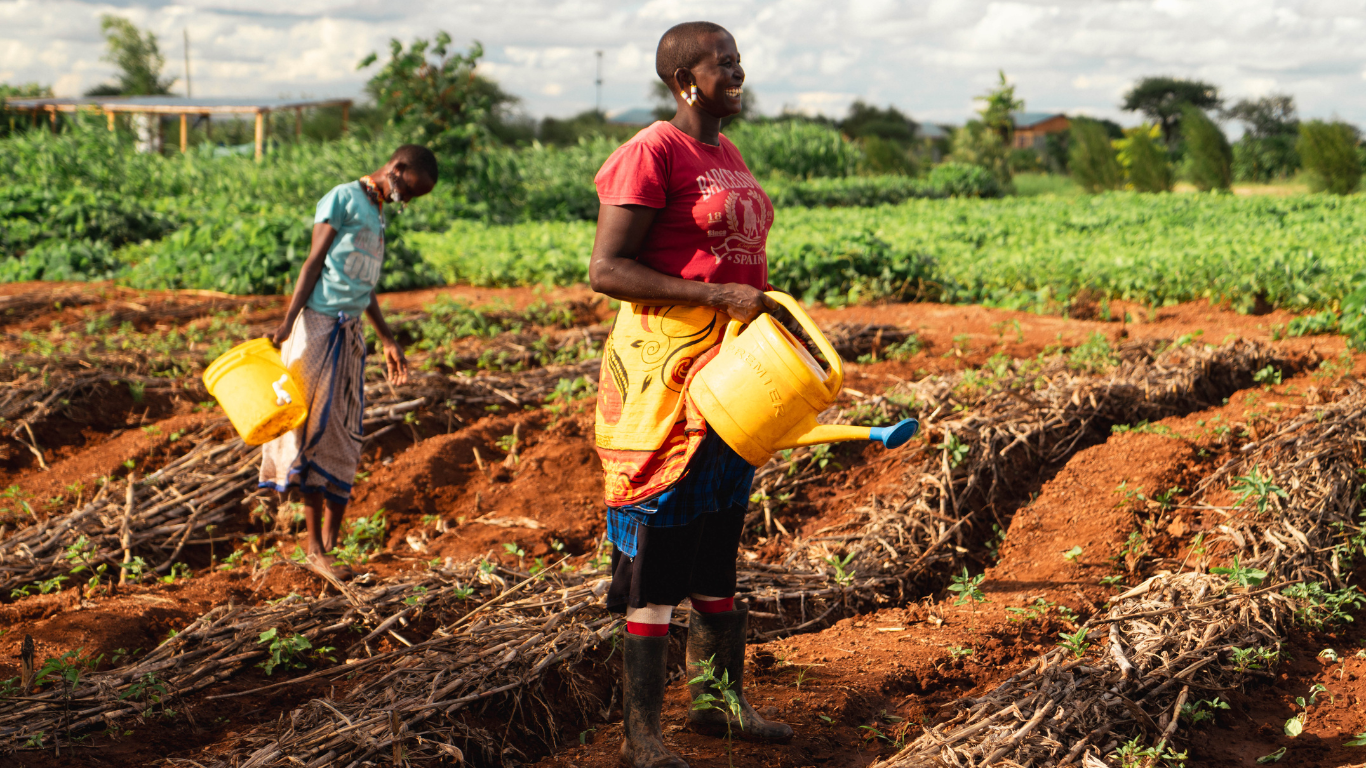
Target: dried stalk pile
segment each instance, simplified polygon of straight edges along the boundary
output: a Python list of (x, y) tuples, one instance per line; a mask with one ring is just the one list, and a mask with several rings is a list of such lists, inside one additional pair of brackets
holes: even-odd
[[(918, 457), (908, 457), (910, 484), (895, 503), (876, 500), (852, 513), (846, 522), (794, 543), (781, 563), (742, 562), (738, 581), (771, 637), (821, 626), (862, 606), (901, 598), (908, 583), (959, 558), (949, 543), (974, 510), (967, 499), (988, 504), (1004, 499), (1005, 487), (992, 480), (1002, 470), (986, 457), (952, 470), (944, 452), (922, 449)], [(441, 740), (459, 735), (482, 746), (489, 759), (511, 760), (450, 715), (455, 709), (504, 693), (525, 708), (529, 698), (516, 689), (533, 686), (550, 667), (547, 659), (577, 657), (590, 645), (542, 645), (540, 624), (519, 615), (496, 620), (498, 648), (519, 648), (507, 668), (477, 683), (467, 675), (458, 691), (444, 692), (441, 683), (462, 660), (486, 651), (491, 640), (469, 639), (459, 652), (431, 651), (407, 665), (387, 665), (361, 676), (343, 701), (316, 701), (290, 714), (290, 728), (260, 727), (247, 737), (249, 748), (236, 750), (222, 765), (253, 766), (293, 764), (353, 766), (390, 750), (397, 741), (413, 759), (442, 754)], [(1045, 461), (1080, 443), (1088, 431), (1117, 419), (1170, 414), (1194, 398), (1221, 397), (1267, 363), (1268, 352), (1253, 345), (1238, 344), (1218, 349), (1177, 350), (1154, 358), (1136, 346), (1111, 376), (1072, 375), (1065, 367), (1006, 379), (1001, 386), (1042, 386), (1030, 395), (991, 393), (979, 398), (986, 411), (940, 425), (1003, 447), (1019, 444), (1019, 453)], [(580, 606), (567, 598), (548, 599), (542, 587), (531, 586), (527, 604), (545, 605), (543, 619), (571, 604), (588, 629), (575, 637), (602, 636), (611, 627), (596, 600)], [(528, 732), (538, 732), (530, 723), (553, 723), (554, 709), (546, 705), (517, 719)], [(942, 386), (920, 385), (923, 396), (950, 403), (957, 376)], [(437, 700), (460, 702), (448, 710), (430, 705)], [(436, 637), (460, 635), (444, 626)], [(522, 626), (514, 637), (503, 634), (511, 626)], [(391, 711), (399, 712), (400, 723), (390, 719)], [(838, 568), (831, 559), (843, 552)], [(973, 448), (988, 457), (996, 452)]]
[[(1004, 372), (992, 390), (965, 391), (961, 375), (909, 387), (933, 412), (929, 420), (937, 431), (950, 430), (972, 445), (968, 460), (953, 468), (946, 448), (922, 447), (904, 457), (906, 482), (894, 499), (877, 499), (851, 513), (845, 522), (793, 543), (782, 563), (741, 562), (740, 581), (770, 635), (814, 628), (870, 603), (901, 599), (907, 586), (958, 557), (948, 542), (962, 539), (962, 525), (978, 511), (1008, 500), (1004, 474), (1064, 456), (1109, 422), (1169, 414), (1194, 398), (1221, 396), (1268, 362), (1268, 352), (1251, 345), (1233, 345), (1216, 350), (1178, 350), (1154, 357), (1137, 349), (1108, 376), (1077, 375), (1060, 362), (1044, 369)], [(462, 566), (417, 577), (395, 578), (308, 609), (309, 623), (299, 614), (299, 631), (316, 639), (353, 622), (371, 628), (369, 639), (387, 634), (404, 649), (366, 662), (335, 667), (323, 674), (334, 677), (356, 673), (341, 701), (316, 701), (289, 714), (289, 721), (255, 729), (227, 760), (235, 764), (350, 765), (401, 744), (411, 758), (450, 754), (449, 741), (458, 738), (485, 751), (488, 760), (515, 760), (492, 734), (480, 734), (455, 715), (463, 708), (492, 699), (501, 707), (511, 701), (527, 708), (546, 672), (558, 668), (573, 685), (575, 660), (615, 626), (600, 606), (601, 583), (594, 572), (567, 572), (521, 584), (516, 599), (484, 603), (475, 622), (451, 596), (477, 574)], [(165, 682), (170, 696), (182, 696), (202, 686), (208, 674), (220, 679), (263, 653), (254, 643), (262, 628), (280, 624), (277, 606), (233, 608), (231, 618), (212, 612), (195, 625), (219, 627), (158, 651), (154, 669), (143, 669), (147, 661), (99, 676), (106, 700), (123, 695), (150, 670)], [(403, 636), (402, 624), (423, 612), (438, 625), (426, 638)], [(552, 734), (533, 725), (555, 715), (554, 707), (515, 718), (522, 733)], [(788, 476), (777, 463), (763, 477), (775, 491), (803, 479), (803, 472)], [(110, 719), (133, 710), (91, 702), (83, 724), (96, 715)], [(24, 712), (30, 723), (39, 711), (58, 718), (65, 699), (57, 697)], [(952, 404), (970, 402), (974, 410), (953, 420), (932, 421)], [(35, 732), (0, 712), (0, 727), (12, 734)], [(415, 585), (430, 591), (412, 605), (397, 602), (392, 595), (416, 596)], [(843, 554), (838, 569), (830, 558)], [(401, 401), (386, 416), (396, 417)]]
[(1242, 567), (1266, 572), (1258, 587), (1236, 585), (1230, 576), (1192, 572), (1158, 575), (1114, 600), (1108, 612), (1087, 622), (1089, 646), (1080, 658), (1060, 646), (995, 689), (978, 698), (961, 700), (954, 718), (931, 729), (879, 768), (949, 765), (953, 766), (1106, 764), (1101, 759), (1136, 737), (1141, 747), (1171, 748), (1183, 707), (1249, 681), (1268, 661), (1245, 655), (1252, 649), (1279, 650), (1279, 636), (1291, 617), (1312, 622), (1325, 619), (1333, 603), (1323, 595), (1345, 587), (1359, 525), (1362, 451), (1366, 438), (1366, 394), (1359, 389), (1336, 403), (1311, 409), (1282, 425), (1274, 435), (1243, 447), (1237, 456), (1202, 481), (1197, 496), (1228, 485), (1234, 477), (1260, 476), (1287, 494), (1243, 495), (1235, 514), (1210, 538), (1208, 559), (1227, 566), (1237, 556)]
[[(346, 629), (367, 619), (376, 629), (355, 643), (362, 648), (386, 633), (400, 639), (397, 626), (423, 611), (464, 613), (469, 600), (484, 598), (486, 606), (506, 584), (503, 571), (481, 572), (471, 563), (452, 569), (408, 574), (371, 587), (351, 585), (339, 595), (314, 600), (293, 595), (275, 604), (217, 606), (136, 662), (113, 670), (81, 676), (75, 687), (54, 683), (41, 693), (4, 699), (0, 704), (0, 749), (16, 747), (41, 732), (48, 747), (60, 742), (65, 736), (127, 717), (167, 708), (181, 709), (184, 697), (228, 678), (245, 666), (257, 664), (269, 656), (269, 646), (259, 641), (262, 632), (275, 628), (281, 637), (301, 635), (315, 648), (358, 638)], [(399, 661), (395, 653), (331, 669), (338, 675), (386, 661)], [(470, 592), (460, 598), (461, 582), (470, 586)], [(272, 567), (294, 567), (284, 563)]]

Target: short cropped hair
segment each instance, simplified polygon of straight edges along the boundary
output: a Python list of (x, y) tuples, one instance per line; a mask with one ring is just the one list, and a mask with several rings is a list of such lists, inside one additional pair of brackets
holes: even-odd
[(730, 34), (726, 29), (715, 23), (703, 21), (680, 23), (666, 31), (659, 41), (656, 56), (656, 71), (661, 80), (672, 89), (679, 87), (673, 78), (677, 69), (689, 69), (701, 62), (709, 51), (702, 45), (702, 37), (718, 33)]
[(436, 157), (432, 151), (424, 146), (413, 144), (405, 144), (397, 148), (391, 156), (390, 162), (400, 162), (427, 178), (434, 184), (438, 181), (439, 174)]

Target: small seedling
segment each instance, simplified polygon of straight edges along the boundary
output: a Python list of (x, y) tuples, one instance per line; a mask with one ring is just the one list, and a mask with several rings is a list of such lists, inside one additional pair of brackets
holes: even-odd
[(1245, 587), (1258, 586), (1267, 575), (1267, 571), (1241, 566), (1238, 556), (1234, 555), (1234, 565), (1226, 567), (1214, 567), (1209, 570), (1213, 574), (1226, 576), (1230, 585)]
[(1072, 652), (1075, 658), (1079, 659), (1083, 657), (1091, 644), (1087, 641), (1088, 631), (1085, 627), (1080, 627), (1072, 635), (1060, 630), (1059, 635), (1061, 639), (1060, 646)]
[(1159, 741), (1155, 747), (1144, 747), (1139, 737), (1135, 737), (1120, 747), (1115, 754), (1119, 759), (1122, 768), (1150, 768), (1160, 761), (1174, 761), (1181, 765), (1188, 759), (1188, 753), (1184, 751), (1178, 753), (1166, 747), (1165, 740)]
[(1081, 546), (1074, 546), (1061, 554), (1065, 560), (1069, 562), (1073, 562), (1084, 552)]
[(716, 710), (726, 715), (728, 751), (733, 768), (733, 736), (731, 728), (732, 721), (744, 728), (739, 693), (735, 688), (737, 681), (730, 680), (728, 670), (722, 669), (719, 678), (716, 673), (715, 656), (712, 657), (692, 664), (700, 673), (687, 684), (692, 685), (702, 684), (704, 692), (694, 700), (692, 709), (701, 711)]
[(1366, 732), (1356, 734), (1352, 739), (1345, 742), (1345, 746), (1350, 746), (1357, 747), (1366, 746)]
[(826, 558), (825, 562), (833, 567), (835, 571), (834, 578), (838, 585), (845, 586), (852, 584), (855, 574), (849, 566), (856, 553), (851, 551), (843, 558), (836, 556), (831, 556)]
[(1211, 700), (1201, 700), (1191, 704), (1184, 704), (1181, 709), (1181, 716), (1193, 725), (1206, 721), (1213, 721), (1218, 710), (1230, 710), (1229, 704), (1218, 697)]
[(956, 469), (964, 460), (972, 448), (969, 444), (961, 441), (951, 432), (946, 431), (944, 441), (935, 445), (936, 448), (946, 453), (951, 469)]
[(975, 649), (968, 647), (953, 646), (948, 649), (952, 659), (957, 660), (971, 655), (975, 653)]
[(1283, 489), (1272, 482), (1273, 476), (1269, 473), (1263, 476), (1259, 469), (1254, 468), (1250, 474), (1237, 476), (1230, 490), (1237, 494), (1239, 507), (1246, 503), (1250, 499), (1255, 500), (1258, 514), (1264, 514), (1271, 501), (1272, 497), (1288, 498), (1287, 494)]
[(980, 588), (985, 579), (985, 573), (974, 576), (970, 576), (965, 566), (960, 575), (954, 575), (948, 590), (959, 594), (954, 601), (955, 606), (972, 603), (988, 602), (987, 598)]

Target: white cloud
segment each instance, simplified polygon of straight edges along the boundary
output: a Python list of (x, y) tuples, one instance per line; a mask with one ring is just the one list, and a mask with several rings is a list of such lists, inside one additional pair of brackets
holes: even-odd
[(190, 30), (195, 95), (360, 95), (367, 73), (354, 70), (357, 61), (372, 50), (383, 54), (391, 37), (407, 42), (445, 28), (460, 46), (479, 39), (487, 50), (480, 70), (523, 98), (527, 113), (566, 115), (594, 106), (596, 50), (603, 50), (603, 105), (610, 110), (647, 105), (656, 41), (665, 28), (680, 21), (707, 17), (732, 29), (739, 42), (751, 90), (770, 113), (785, 106), (838, 114), (856, 97), (897, 106), (923, 120), (959, 122), (973, 110), (972, 98), (992, 84), (1003, 67), (1030, 109), (1079, 111), (1135, 124), (1138, 116), (1117, 112), (1118, 96), (1141, 75), (1170, 74), (1211, 80), (1232, 99), (1275, 91), (1294, 94), (1305, 116), (1339, 116), (1365, 124), (1366, 0), (847, 0), (648, 0), (631, 4), (598, 0), (428, 0), (400, 4), (379, 0), (21, 0), (0, 0), (0, 79), (49, 83), (66, 96), (77, 94), (113, 75), (103, 60), (98, 17), (118, 12), (158, 34), (169, 75), (182, 76), (182, 29)]

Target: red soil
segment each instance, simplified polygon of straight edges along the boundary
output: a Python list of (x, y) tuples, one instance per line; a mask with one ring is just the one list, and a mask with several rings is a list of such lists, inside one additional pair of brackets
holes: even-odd
[[(1176, 566), (1190, 537), (1216, 521), (1158, 509), (1114, 490), (1122, 483), (1149, 496), (1174, 487), (1187, 488), (1223, 454), (1216, 427), (1262, 430), (1314, 397), (1330, 383), (1305, 372), (1280, 386), (1237, 394), (1221, 407), (1160, 423), (1196, 442), (1134, 432), (1115, 436), (1022, 483), (1020, 497), (1038, 487), (1038, 497), (1015, 513), (983, 587), (990, 603), (958, 607), (934, 598), (841, 622), (826, 631), (771, 642), (751, 649), (750, 696), (757, 706), (798, 729), (793, 744), (774, 748), (737, 743), (728, 757), (725, 742), (678, 730), (688, 706), (680, 683), (666, 702), (666, 738), (695, 766), (865, 765), (903, 736), (913, 739), (951, 701), (991, 687), (1055, 644), (1058, 632), (1073, 626), (1062, 609), (1088, 614), (1115, 592), (1098, 584), (1100, 577), (1126, 572), (1119, 555), (1131, 530), (1145, 530), (1152, 549), (1133, 563), (1136, 570)], [(478, 416), (454, 431), (439, 433), (444, 417), (424, 415), (416, 436), (403, 425), (367, 448), (350, 518), (385, 510), (389, 526), (385, 551), (371, 566), (380, 576), (442, 557), (519, 559), (502, 545), (516, 544), (525, 559), (558, 557), (555, 541), (574, 555), (593, 551), (603, 532), (600, 472), (590, 443), (592, 400), (578, 413), (557, 415), (544, 410)], [(913, 304), (812, 311), (818, 323), (880, 323), (915, 330), (927, 347), (909, 361), (849, 365), (849, 387), (872, 394), (900, 380), (980, 364), (992, 355), (1033, 356), (1058, 343), (1078, 344), (1097, 331), (1111, 338), (1173, 338), (1202, 331), (1205, 342), (1218, 343), (1230, 335), (1267, 341), (1286, 313), (1251, 317), (1197, 303), (1161, 309), (1150, 323), (1145, 309), (1128, 308), (1136, 323), (1084, 321), (973, 307)], [(13, 661), (25, 633), (35, 637), (39, 659), (77, 648), (94, 655), (149, 647), (211, 606), (320, 592), (322, 582), (291, 567), (275, 567), (261, 580), (211, 569), (207, 546), (189, 553), (196, 577), (177, 584), (154, 583), (86, 598), (71, 584), (59, 594), (14, 599), (0, 607), (0, 679), (16, 674)], [(1353, 655), (1365, 634), (1354, 626), (1336, 636), (1293, 637), (1275, 682), (1231, 695), (1234, 709), (1187, 740), (1202, 765), (1239, 765), (1288, 744), (1296, 765), (1340, 765), (1358, 758), (1342, 737), (1366, 729), (1357, 700), (1365, 666)], [(206, 422), (188, 399), (152, 399), (138, 406), (111, 396), (109, 407), (85, 422), (52, 420), (50, 434), (40, 435), (52, 468), (45, 472), (16, 456), (7, 477), (38, 500), (56, 496), (78, 481), (88, 490), (131, 457), (143, 473), (173, 449), (168, 435)], [(272, 697), (189, 703), (198, 730), (191, 732), (184, 721), (127, 723), (132, 738), (91, 737), (104, 765), (139, 765), (169, 756), (198, 758), (203, 748), (327, 691), (301, 686)], [(842, 446), (835, 456), (844, 467), (805, 487), (781, 518), (793, 533), (811, 532), (899, 481), (899, 455), (875, 446)], [(228, 299), (72, 285), (100, 296), (91, 304), (37, 310), (0, 320), (9, 333), (71, 321), (127, 303), (158, 310), (170, 305), (191, 318), (194, 306)], [(620, 708), (611, 713), (588, 713), (581, 747), (576, 733), (561, 734), (573, 743), (541, 762), (567, 768), (616, 765)], [(540, 301), (594, 298), (583, 288), (548, 295), (531, 290), (449, 289), (392, 294), (383, 299), (394, 310), (416, 309), (439, 294), (518, 309)], [(1328, 685), (1299, 740), (1278, 736), (1294, 696), (1304, 696), (1315, 681)], [(1337, 336), (1279, 340), (1281, 350), (1332, 358), (1344, 351)], [(279, 299), (257, 297), (247, 309), (253, 324), (278, 323)], [(507, 466), (500, 442), (520, 423), (518, 461)], [(229, 682), (233, 691), (259, 684), (254, 671)], [(1343, 657), (1336, 665), (1314, 659), (1328, 645)], [(51, 754), (23, 753), (24, 765), (45, 765)], [(241, 510), (236, 531), (261, 530)], [(1039, 605), (1048, 604), (1027, 617), (1005, 610)], [(24, 293), (25, 286), (0, 286), (0, 297)], [(138, 427), (155, 424), (161, 434), (151, 436)], [(1082, 552), (1070, 561), (1062, 555), (1076, 545)]]

